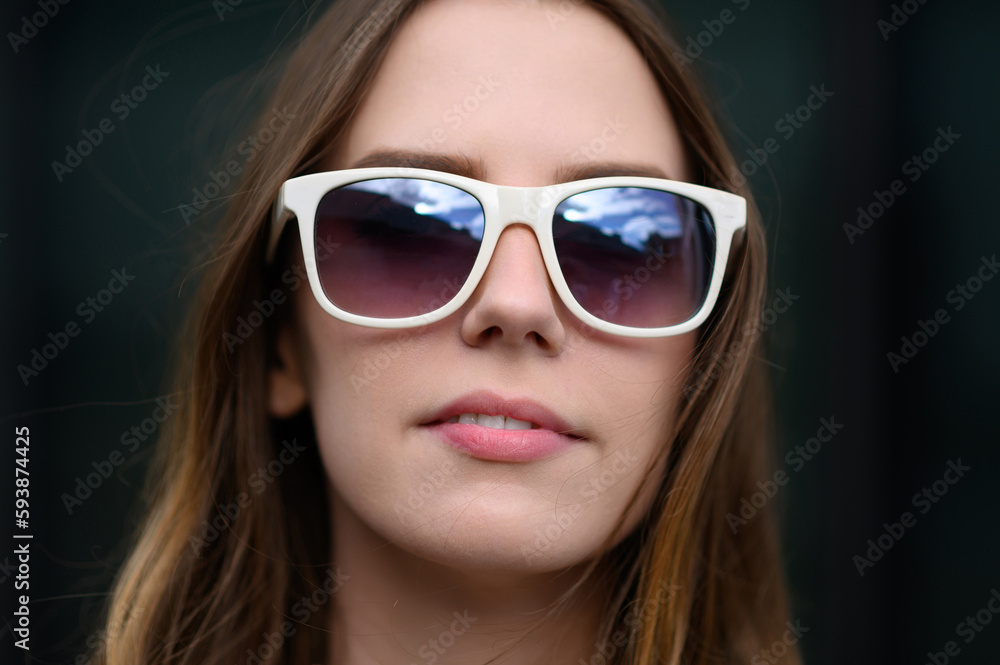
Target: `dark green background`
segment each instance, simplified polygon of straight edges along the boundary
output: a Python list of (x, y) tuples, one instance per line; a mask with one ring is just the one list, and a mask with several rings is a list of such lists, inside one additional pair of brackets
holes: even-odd
[[(956, 623), (982, 609), (1000, 580), (996, 498), (1000, 463), (997, 397), (1000, 280), (991, 281), (957, 313), (945, 295), (1000, 250), (997, 207), (998, 5), (930, 0), (885, 41), (875, 22), (893, 12), (890, 2), (751, 1), (745, 12), (729, 0), (667, 2), (682, 42), (730, 7), (736, 15), (693, 65), (709, 79), (738, 155), (775, 135), (781, 148), (752, 179), (769, 230), (772, 290), (786, 287), (801, 298), (772, 325), (769, 358), (776, 370), (780, 455), (814, 435), (824, 416), (845, 426), (780, 492), (795, 618), (810, 629), (801, 643), (808, 663), (924, 663), (949, 640), (960, 641), (960, 665), (995, 663), (1000, 655), (1000, 619), (967, 645), (955, 634)], [(3, 82), (0, 196), (5, 212), (0, 220), (1, 349), (0, 468), (5, 478), (13, 477), (14, 426), (31, 427), (33, 662), (66, 663), (83, 650), (121, 553), (121, 539), (138, 514), (137, 493), (151, 448), (145, 444), (70, 516), (59, 497), (117, 448), (122, 433), (151, 415), (164, 386), (166, 350), (174, 341), (191, 284), (181, 287), (189, 249), (204, 240), (206, 216), (186, 225), (177, 207), (207, 182), (225, 146), (246, 137), (248, 104), (237, 93), (307, 13), (307, 4), (244, 1), (220, 22), (211, 2), (91, 3), (73, 0), (15, 54), (6, 38), (0, 48)], [(37, 376), (24, 386), (15, 368), (76, 315), (77, 304), (106, 285), (112, 269), (124, 268), (136, 279)], [(861, 578), (851, 561), (911, 504), (912, 495), (942, 477), (949, 460), (959, 460), (973, 469)], [(50, 163), (107, 115), (117, 128), (60, 184)], [(841, 227), (899, 177), (908, 190), (852, 245)], [(896, 374), (885, 357), (941, 307), (952, 319)], [(910, 183), (901, 166), (949, 126), (962, 137), (917, 181)], [(108, 110), (113, 99), (140, 82), (147, 64), (170, 74), (124, 121)], [(774, 123), (805, 102), (813, 85), (835, 93), (790, 140), (779, 135)], [(6, 35), (39, 7), (19, 0), (6, 7), (0, 25)], [(14, 582), (3, 570), (13, 545), (0, 548), (0, 589), (9, 600)]]

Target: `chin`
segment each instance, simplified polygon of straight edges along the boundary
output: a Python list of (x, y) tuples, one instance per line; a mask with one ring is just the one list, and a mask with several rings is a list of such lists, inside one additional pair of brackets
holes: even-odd
[(620, 521), (610, 516), (621, 514), (606, 506), (577, 504), (560, 506), (555, 512), (551, 503), (532, 505), (523, 500), (506, 502), (492, 496), (481, 496), (471, 501), (441, 499), (410, 513), (406, 524), (401, 524), (397, 514), (384, 515), (372, 525), (375, 531), (388, 542), (411, 555), (453, 569), (479, 573), (512, 574), (540, 573), (563, 570), (586, 562), (602, 552), (608, 537)]

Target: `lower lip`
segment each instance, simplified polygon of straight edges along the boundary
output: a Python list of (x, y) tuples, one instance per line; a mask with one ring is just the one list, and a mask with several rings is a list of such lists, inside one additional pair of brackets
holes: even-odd
[(427, 427), (453, 448), (472, 457), (485, 460), (507, 462), (524, 462), (550, 457), (565, 451), (580, 441), (550, 430), (542, 429), (513, 430), (497, 429), (476, 425), (444, 422)]

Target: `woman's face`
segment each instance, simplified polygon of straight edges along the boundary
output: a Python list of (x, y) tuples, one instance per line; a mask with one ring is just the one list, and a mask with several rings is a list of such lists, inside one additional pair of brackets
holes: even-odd
[[(488, 269), (473, 296), (458, 312), (430, 326), (402, 331), (371, 329), (342, 322), (324, 313), (306, 288), (296, 294), (294, 324), (279, 335), (280, 367), (271, 372), (270, 411), (279, 417), (291, 414), (308, 401), (331, 488), (338, 546), (353, 538), (390, 543), (402, 551), (458, 569), (516, 572), (556, 570), (593, 557), (612, 533), (620, 540), (648, 506), (651, 486), (626, 518), (625, 529), (615, 530), (648, 467), (658, 472), (696, 335), (641, 340), (603, 334), (587, 328), (564, 307), (548, 278), (536, 238), (528, 227), (516, 224), (504, 230)], [(420, 166), (457, 172), (499, 185), (536, 186), (600, 175), (648, 175), (683, 180), (689, 177), (677, 128), (653, 78), (630, 39), (606, 17), (583, 4), (436, 0), (420, 8), (403, 26), (327, 170), (369, 166)], [(535, 432), (497, 430), (498, 418), (448, 423), (465, 412), (532, 421)]]

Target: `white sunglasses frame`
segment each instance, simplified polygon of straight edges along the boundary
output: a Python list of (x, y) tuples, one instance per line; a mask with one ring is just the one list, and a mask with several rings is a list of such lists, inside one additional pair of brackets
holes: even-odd
[[(747, 206), (744, 197), (729, 192), (690, 183), (647, 177), (605, 177), (580, 180), (540, 187), (521, 187), (501, 186), (450, 173), (414, 168), (380, 167), (321, 172), (288, 179), (280, 189), (275, 203), (266, 254), (267, 264), (272, 263), (283, 229), (291, 216), (297, 218), (306, 272), (315, 298), (325, 311), (342, 321), (372, 328), (397, 329), (423, 326), (444, 319), (462, 307), (478, 286), (487, 269), (502, 231), (512, 224), (523, 224), (531, 228), (537, 239), (548, 276), (564, 305), (582, 322), (602, 332), (629, 337), (646, 338), (679, 335), (696, 329), (707, 319), (717, 300), (724, 278), (734, 235), (745, 228)], [(454, 297), (438, 309), (415, 316), (393, 319), (360, 316), (340, 309), (325, 294), (318, 274), (314, 236), (315, 213), (323, 196), (334, 189), (361, 181), (379, 178), (410, 178), (427, 180), (456, 187), (474, 196), (483, 207), (485, 220), (481, 245), (469, 277)], [(570, 196), (596, 188), (629, 187), (655, 189), (684, 196), (704, 206), (713, 218), (716, 244), (712, 276), (705, 300), (695, 315), (683, 323), (659, 328), (637, 328), (608, 322), (586, 311), (574, 298), (560, 269), (552, 234), (552, 221), (556, 207)]]

